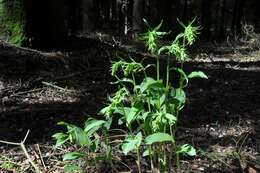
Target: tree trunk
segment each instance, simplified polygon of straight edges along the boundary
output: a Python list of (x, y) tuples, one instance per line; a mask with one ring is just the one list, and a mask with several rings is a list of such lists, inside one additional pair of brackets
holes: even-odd
[(143, 20), (142, 20), (144, 17), (145, 5), (145, 1), (143, 0), (134, 0), (133, 7), (133, 31), (134, 33), (138, 33), (138, 32), (142, 31), (143, 27)]
[(219, 28), (219, 33), (220, 37), (223, 37), (225, 35), (225, 31), (226, 27), (225, 22), (226, 20), (225, 19), (226, 15), (225, 17), (226, 7), (226, 0), (222, 0), (221, 7), (221, 14)]
[(66, 33), (64, 19), (65, 15), (64, 14), (64, 0), (48, 0), (46, 3), (48, 2), (48, 4), (47, 11), (48, 9), (47, 18), (47, 26), (48, 40), (56, 46), (59, 46), (62, 42), (63, 44)]
[(81, 30), (83, 26), (82, 27), (82, 22), (83, 16), (82, 18), (83, 4), (82, 6), (81, 0), (75, 0), (73, 1), (69, 0), (65, 0), (65, 10), (66, 8), (65, 15), (65, 19), (67, 23), (67, 29), (69, 34), (71, 35), (75, 35)]
[(27, 36), (31, 39), (31, 43), (36, 47), (59, 47), (64, 43), (66, 36), (66, 31), (64, 21), (64, 0), (54, 0), (56, 1), (50, 0), (41, 1), (29, 0), (25, 0), (26, 20), (27, 18), (26, 28), (26, 32)]
[(171, 16), (172, 10), (172, 0), (159, 0), (161, 1), (157, 1), (158, 13), (160, 18), (164, 21), (162, 30), (163, 30), (167, 31), (172, 29), (172, 20), (171, 18), (172, 14)]
[(245, 1), (243, 0), (235, 0), (234, 9), (232, 23), (231, 29), (234, 34), (240, 33), (241, 31), (241, 19), (243, 15), (243, 7), (245, 3)]
[(82, 8), (82, 31), (84, 32), (93, 31), (95, 28), (95, 20), (96, 20), (94, 8), (93, 0), (81, 0)]
[(208, 39), (210, 37), (211, 33), (210, 34), (210, 29), (212, 25), (212, 18), (211, 13), (212, 1), (206, 0), (202, 0), (201, 13), (201, 24), (203, 28), (202, 33), (202, 37), (206, 39)]

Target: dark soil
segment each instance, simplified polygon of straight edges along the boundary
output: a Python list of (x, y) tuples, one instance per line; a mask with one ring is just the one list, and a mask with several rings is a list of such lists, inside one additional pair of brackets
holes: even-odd
[[(0, 140), (13, 141), (21, 141), (29, 128), (30, 133), (27, 143), (33, 156), (37, 157), (37, 145), (38, 143), (46, 165), (46, 169), (50, 172), (61, 172), (64, 165), (60, 162), (62, 151), (53, 151), (51, 136), (60, 130), (56, 125), (58, 121), (63, 121), (80, 124), (90, 116), (97, 117), (97, 112), (106, 104), (108, 96), (115, 91), (115, 87), (109, 83), (114, 80), (110, 75), (110, 62), (116, 59), (117, 55), (128, 57), (130, 53), (136, 59), (145, 58), (153, 62), (153, 58), (136, 48), (134, 44), (125, 44), (121, 46), (112, 42), (90, 38), (71, 41), (70, 48), (48, 52), (44, 52), (27, 49), (22, 49), (1, 43), (0, 52)], [(256, 139), (255, 128), (260, 115), (260, 51), (248, 52), (239, 52), (239, 49), (224, 52), (222, 51), (211, 53), (207, 49), (194, 50), (185, 67), (188, 71), (201, 69), (209, 76), (209, 80), (193, 80), (188, 90), (188, 102), (181, 121), (182, 125), (178, 134), (179, 141), (191, 143), (199, 150), (199, 155), (194, 158), (183, 158), (183, 166), (187, 171), (202, 172), (230, 172), (257, 171), (255, 162), (256, 148)], [(15, 169), (8, 169), (3, 166), (8, 161), (12, 162), (23, 168), (24, 172), (29, 172), (28, 164), (19, 149), (0, 144), (0, 172), (11, 172)], [(133, 170), (137, 169), (129, 157), (126, 161)], [(121, 166), (122, 171), (128, 171), (127, 167)], [(102, 166), (108, 168), (102, 172), (110, 172), (108, 166)], [(239, 157), (235, 154), (239, 149)], [(127, 49), (132, 50), (127, 53)]]

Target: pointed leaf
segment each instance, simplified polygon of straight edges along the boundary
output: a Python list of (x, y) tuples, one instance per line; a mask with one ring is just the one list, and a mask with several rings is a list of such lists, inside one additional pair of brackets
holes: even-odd
[(141, 110), (135, 107), (130, 107), (132, 108), (126, 107), (125, 106), (124, 111), (126, 118), (126, 123), (129, 125), (135, 120), (140, 111)]
[(165, 116), (168, 120), (170, 124), (174, 124), (177, 120), (176, 116), (172, 115), (173, 114), (166, 113)]
[(188, 75), (188, 78), (201, 78), (208, 79), (207, 75), (203, 72), (201, 71), (195, 71), (193, 72)]
[(74, 164), (69, 164), (71, 165), (66, 165), (64, 169), (64, 173), (82, 173), (83, 172), (80, 167)]
[(174, 142), (174, 140), (172, 136), (166, 133), (157, 133), (150, 135), (145, 138), (145, 143), (148, 145), (150, 145), (154, 143), (161, 142)]
[(69, 136), (67, 134), (61, 133), (57, 133), (52, 136), (52, 137), (56, 139), (56, 143), (54, 147), (55, 148), (57, 148), (61, 146), (66, 143), (69, 139)]
[(81, 146), (82, 147), (90, 145), (90, 140), (85, 132), (80, 128), (76, 127), (72, 133), (72, 137), (74, 141), (75, 139), (76, 144)]
[(140, 131), (136, 136), (132, 137), (131, 136), (125, 139), (122, 145), (122, 150), (125, 155), (127, 155), (130, 151), (135, 150), (136, 150), (140, 147), (142, 140), (142, 135)]
[(188, 144), (185, 144), (181, 146), (177, 152), (181, 154), (185, 154), (191, 156), (196, 156), (196, 149), (192, 146)]
[(154, 78), (148, 77), (147, 78), (146, 77), (142, 83), (141, 82), (140, 88), (142, 93), (143, 93), (147, 90), (151, 88), (160, 88), (164, 87), (162, 82), (161, 80), (159, 81), (152, 79)]
[(72, 153), (68, 153), (63, 156), (63, 161), (70, 160), (75, 160), (83, 157), (86, 155), (84, 153), (76, 152), (70, 152)]
[(90, 118), (85, 122), (85, 126), (84, 131), (89, 135), (93, 134), (95, 132), (101, 128), (103, 124), (104, 125), (106, 122), (103, 120), (97, 120)]

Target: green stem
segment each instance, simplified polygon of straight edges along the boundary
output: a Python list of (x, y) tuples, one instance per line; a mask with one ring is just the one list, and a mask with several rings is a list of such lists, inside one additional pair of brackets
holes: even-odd
[(164, 142), (162, 148), (163, 146), (164, 158), (163, 164), (164, 163), (163, 167), (164, 173), (166, 173), (167, 160), (166, 147), (165, 143)]
[(140, 157), (141, 159), (140, 154), (139, 147), (137, 150), (137, 160), (138, 172), (141, 173), (141, 162), (140, 159), (141, 161)]
[[(169, 158), (168, 168), (168, 172), (171, 172), (172, 166), (172, 157), (173, 153), (172, 152), (174, 148), (173, 144), (171, 143), (170, 153)], [(170, 125), (170, 131), (172, 138), (173, 136), (173, 132), (172, 125)]]
[(176, 161), (177, 171), (176, 169), (177, 173), (180, 173), (180, 169), (181, 171), (180, 166), (180, 162), (179, 153), (176, 153)]
[(166, 87), (168, 87), (169, 83), (169, 73), (170, 69), (169, 71), (170, 67), (170, 64), (169, 57), (168, 55), (167, 64), (167, 68), (166, 81)]
[[(111, 157), (111, 153), (109, 153), (109, 156), (107, 156), (108, 161), (113, 171), (114, 172), (118, 172), (114, 165)], [(109, 146), (111, 151), (110, 143), (108, 135), (108, 131), (106, 130), (104, 130), (105, 139), (105, 143), (108, 148)]]
[(160, 173), (161, 168), (160, 159), (161, 155), (160, 157), (161, 149), (161, 142), (158, 147), (158, 153), (157, 151), (158, 157), (157, 155), (158, 159), (157, 157), (158, 163), (158, 172)]
[(136, 82), (134, 74), (132, 72), (132, 79), (134, 83), (134, 91), (137, 96), (136, 86)]
[(159, 55), (157, 55), (156, 59), (157, 63), (156, 67), (157, 65), (157, 79), (159, 82), (160, 78), (160, 64)]
[(154, 168), (153, 159), (152, 150), (152, 146), (149, 146), (149, 155), (150, 159), (151, 169), (153, 172)]

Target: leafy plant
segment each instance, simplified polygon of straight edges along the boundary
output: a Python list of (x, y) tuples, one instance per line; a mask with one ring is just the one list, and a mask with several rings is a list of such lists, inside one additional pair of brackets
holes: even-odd
[[(70, 152), (63, 155), (63, 161), (71, 161), (75, 160), (84, 159), (86, 163), (86, 164), (90, 164), (91, 157), (89, 157), (98, 151), (100, 146), (102, 145), (107, 148), (106, 144), (102, 143), (101, 138), (103, 137), (98, 135), (97, 131), (101, 129), (105, 130), (110, 128), (110, 122), (108, 121), (100, 120), (96, 120), (92, 118), (89, 118), (84, 124), (84, 128), (81, 128), (71, 124), (64, 122), (59, 122), (58, 125), (63, 126), (67, 129), (67, 131), (62, 133), (57, 133), (52, 136), (54, 137), (56, 141), (55, 148), (58, 148), (62, 146), (72, 146), (75, 144), (78, 146), (77, 151)], [(83, 172), (83, 170), (78, 166), (74, 164), (67, 164), (64, 169), (64, 172), (68, 173), (71, 172)], [(109, 157), (99, 157), (98, 154), (94, 154), (96, 155), (94, 162), (97, 162), (98, 159), (104, 159), (109, 160)]]
[[(99, 112), (107, 120), (88, 120), (87, 127), (83, 130), (75, 126), (64, 123), (59, 124), (67, 126), (68, 131), (66, 134), (60, 133), (54, 135), (57, 141), (56, 147), (69, 142), (75, 142), (82, 147), (89, 148), (97, 139), (91, 140), (98, 129), (106, 136), (105, 140), (108, 148), (112, 147), (108, 140), (108, 135), (109, 126), (104, 125), (108, 122), (111, 123), (117, 114), (120, 117), (118, 123), (126, 129), (126, 134), (121, 146), (122, 153), (126, 155), (132, 154), (136, 154), (137, 160), (138, 171), (142, 173), (141, 166), (141, 155), (144, 157), (149, 157), (152, 169), (167, 171), (171, 172), (173, 163), (175, 164), (177, 172), (180, 172), (180, 155), (196, 156), (196, 152), (195, 148), (188, 144), (180, 145), (176, 138), (176, 133), (181, 112), (185, 105), (186, 101), (185, 89), (188, 85), (190, 79), (195, 78), (202, 78), (207, 79), (207, 77), (202, 71), (195, 71), (188, 74), (184, 71), (183, 66), (188, 56), (186, 48), (194, 43), (199, 33), (200, 28), (193, 25), (195, 19), (187, 25), (179, 21), (180, 25), (184, 27), (184, 32), (177, 35), (170, 45), (159, 45), (159, 39), (170, 32), (160, 32), (162, 22), (154, 28), (151, 28), (147, 21), (144, 20), (148, 27), (148, 31), (141, 35), (141, 39), (145, 42), (149, 52), (156, 58), (156, 63), (145, 65), (134, 60), (127, 61), (122, 58), (118, 61), (113, 63), (111, 67), (111, 74), (117, 80), (113, 83), (118, 85), (118, 90), (109, 100), (110, 103)], [(166, 69), (160, 69), (161, 55), (168, 56)], [(151, 67), (155, 67), (156, 72), (156, 76), (148, 75), (147, 69)], [(77, 152), (66, 156), (66, 158), (76, 159), (82, 155)], [(173, 75), (179, 76), (179, 81), (173, 81)], [(161, 71), (166, 71), (166, 76), (164, 81)], [(173, 63), (173, 59), (177, 61), (177, 65)], [(99, 138), (100, 142), (104, 138)], [(93, 129), (90, 134), (90, 129)]]

